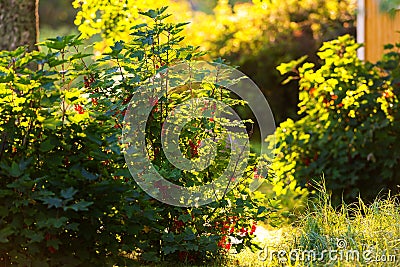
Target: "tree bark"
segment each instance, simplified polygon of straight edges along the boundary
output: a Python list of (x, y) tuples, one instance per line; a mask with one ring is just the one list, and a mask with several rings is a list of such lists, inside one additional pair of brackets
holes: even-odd
[(38, 39), (39, 27), (38, 4), (39, 0), (0, 0), (0, 50), (13, 50), (20, 46), (26, 45), (29, 51), (37, 50), (36, 44)]

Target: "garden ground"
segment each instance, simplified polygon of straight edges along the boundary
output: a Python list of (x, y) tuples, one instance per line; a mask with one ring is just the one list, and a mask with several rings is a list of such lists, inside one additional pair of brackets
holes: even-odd
[[(378, 198), (371, 204), (367, 205), (360, 199), (358, 203), (354, 203), (350, 205), (343, 204), (339, 207), (334, 208), (330, 201), (330, 195), (324, 190), (317, 199), (310, 201), (308, 209), (295, 223), (274, 228), (263, 224), (259, 225), (255, 233), (256, 238), (263, 249), (252, 251), (248, 248), (236, 255), (234, 251), (229, 251), (226, 256), (213, 262), (201, 266), (246, 266), (251, 267), (268, 266), (400, 266), (400, 213), (399, 196), (389, 196)], [(189, 263), (174, 263), (174, 266), (194, 266)], [(173, 266), (167, 263), (149, 266)], [(292, 261), (287, 261), (289, 254), (293, 257)], [(293, 258), (298, 256), (297, 261)]]

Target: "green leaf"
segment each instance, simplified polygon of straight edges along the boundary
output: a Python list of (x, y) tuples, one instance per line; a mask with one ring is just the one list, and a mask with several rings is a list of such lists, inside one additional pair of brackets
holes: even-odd
[(284, 217), (288, 218), (293, 214), (289, 211), (284, 211), (280, 213), (282, 214), (281, 215)]
[(214, 242), (210, 243), (205, 246), (205, 250), (208, 251), (216, 251), (218, 249), (217, 242)]
[(57, 130), (55, 129), (59, 126), (61, 126), (62, 122), (60, 120), (53, 118), (48, 118), (43, 121), (43, 127), (48, 129), (51, 130)]
[(119, 169), (113, 174), (116, 176), (121, 176), (125, 177), (130, 178), (132, 177), (130, 173), (129, 169), (125, 168), (123, 169)]
[[(189, 22), (185, 22), (181, 23), (178, 23), (174, 25), (176, 28), (179, 28), (187, 25), (191, 23)], [(224, 62), (219, 62), (222, 63)]]
[(64, 60), (50, 59), (48, 62), (48, 63), (50, 67), (54, 67), (59, 66), (63, 64), (68, 63), (68, 60), (64, 59), (66, 60)]
[(65, 229), (69, 229), (74, 231), (78, 231), (79, 223), (68, 223), (65, 228)]
[(394, 48), (394, 45), (392, 44), (385, 44), (384, 47), (385, 50), (389, 50)]
[(148, 219), (152, 221), (155, 221), (156, 219), (156, 214), (154, 210), (148, 210), (150, 209), (146, 210), (143, 212), (143, 216)]
[(121, 52), (124, 47), (124, 42), (122, 41), (117, 41), (114, 45), (110, 47), (112, 51), (109, 53), (105, 53), (105, 55), (109, 55), (113, 57), (117, 57)]
[(169, 232), (169, 233), (163, 235), (163, 240), (166, 242), (170, 242), (168, 243), (174, 242), (175, 238), (173, 237), (175, 237), (173, 233)]
[(140, 28), (142, 28), (148, 25), (145, 23), (140, 23), (142, 24), (138, 24), (131, 27), (130, 30), (136, 30)]
[(146, 252), (142, 253), (141, 258), (146, 261), (153, 262), (158, 262), (160, 261), (159, 257), (158, 257), (156, 252), (152, 252), (152, 251), (150, 252)]
[(185, 236), (184, 235), (184, 240), (189, 241), (194, 240), (196, 237), (191, 228), (186, 228), (184, 232)]
[(199, 250), (199, 246), (197, 244), (190, 242), (188, 243), (186, 243), (185, 246), (186, 250), (191, 251), (197, 251)]
[(149, 17), (153, 19), (157, 17), (158, 13), (157, 11), (156, 13), (156, 10), (151, 9), (145, 12), (139, 12), (139, 14)]
[(92, 202), (85, 201), (81, 201), (79, 202), (74, 204), (66, 207), (66, 209), (71, 209), (75, 211), (87, 211), (89, 206), (90, 206), (94, 203)]
[(0, 243), (7, 243), (9, 241), (8, 238), (10, 236), (14, 233), (14, 230), (9, 226), (6, 227), (0, 230)]
[(83, 168), (81, 172), (83, 176), (83, 177), (90, 181), (93, 181), (97, 179), (98, 177), (96, 175), (89, 172), (84, 169)]
[(284, 75), (290, 72), (295, 70), (296, 66), (297, 66), (306, 60), (308, 56), (304, 56), (296, 60), (293, 60), (288, 63), (282, 63), (277, 67), (275, 68), (281, 73), (279, 74)]
[(60, 50), (64, 48), (65, 46), (63, 44), (55, 42), (46, 42), (44, 43), (43, 43), (46, 47), (57, 50)]
[(11, 168), (10, 171), (10, 175), (13, 177), (20, 177), (23, 173), (23, 172), (20, 168), (19, 164), (15, 163), (17, 162), (12, 162)]
[(102, 143), (102, 141), (101, 137), (96, 134), (88, 133), (86, 133), (86, 137), (91, 141), (99, 145), (103, 144)]
[(257, 211), (257, 215), (260, 215), (262, 213), (266, 210), (266, 207), (265, 206), (261, 206), (259, 207), (258, 207)]
[(71, 57), (69, 59), (70, 61), (78, 59), (80, 59), (90, 56), (92, 56), (92, 54), (84, 54), (80, 52), (76, 54), (75, 54)]
[(21, 159), (19, 165), (20, 170), (23, 171), (29, 166), (33, 159), (34, 158), (30, 158), (26, 159)]
[(239, 198), (236, 200), (236, 205), (240, 207), (244, 205), (244, 203), (243, 199)]
[(178, 218), (178, 220), (180, 220), (186, 223), (187, 222), (192, 219), (191, 215), (189, 214), (181, 214)]
[(40, 242), (44, 240), (44, 236), (42, 232), (38, 232), (31, 230), (27, 230), (29, 231), (25, 231), (24, 235), (29, 239), (30, 239), (29, 243)]
[[(59, 248), (59, 244), (63, 243), (60, 241), (62, 240), (56, 239), (50, 239), (46, 241), (46, 245), (49, 246), (51, 246), (58, 250)], [(57, 228), (59, 228), (58, 226)]]
[(125, 206), (126, 214), (130, 220), (132, 218), (137, 214), (141, 212), (139, 211), (141, 211), (139, 206), (134, 204), (132, 204), (130, 205), (126, 207)]
[(7, 83), (14, 80), (14, 74), (12, 73), (7, 73), (0, 71), (0, 83)]
[(62, 207), (63, 203), (62, 199), (61, 199), (54, 197), (47, 197), (49, 198), (44, 198), (42, 199), (43, 203), (48, 205), (49, 208), (55, 207), (56, 208)]
[(39, 150), (42, 152), (47, 152), (53, 149), (59, 142), (54, 136), (49, 136), (45, 141), (40, 144)]
[(67, 223), (68, 219), (67, 217), (62, 217), (58, 218), (49, 218), (47, 223), (52, 226), (56, 228), (60, 228), (64, 226)]
[(72, 199), (74, 195), (78, 192), (78, 190), (73, 188), (74, 187), (69, 187), (71, 188), (61, 190), (61, 197), (63, 197), (65, 199)]
[(176, 251), (177, 250), (176, 246), (167, 246), (169, 245), (165, 246), (162, 248), (162, 251), (166, 254), (164, 255), (170, 254)]
[(281, 209), (281, 200), (275, 199), (270, 199), (269, 202), (270, 206), (275, 209)]

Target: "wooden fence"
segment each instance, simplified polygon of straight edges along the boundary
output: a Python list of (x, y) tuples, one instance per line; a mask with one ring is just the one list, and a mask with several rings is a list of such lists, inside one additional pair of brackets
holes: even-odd
[[(364, 58), (370, 61), (375, 62), (380, 59), (383, 53), (383, 45), (390, 43), (400, 43), (400, 9), (396, 11), (395, 17), (393, 17), (379, 10), (378, 0), (365, 0), (364, 4), (364, 39), (365, 45)], [(363, 12), (361, 9), (360, 12)]]

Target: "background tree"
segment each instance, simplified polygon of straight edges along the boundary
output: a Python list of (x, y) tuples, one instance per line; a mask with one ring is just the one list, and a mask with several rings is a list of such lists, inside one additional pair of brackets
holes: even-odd
[(36, 49), (35, 46), (38, 36), (39, 19), (38, 12), (38, 8), (39, 0), (0, 0), (0, 50), (13, 50), (22, 45), (26, 45), (30, 51)]

